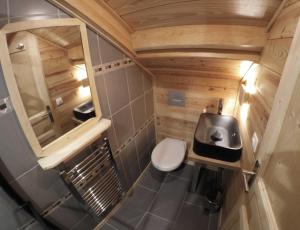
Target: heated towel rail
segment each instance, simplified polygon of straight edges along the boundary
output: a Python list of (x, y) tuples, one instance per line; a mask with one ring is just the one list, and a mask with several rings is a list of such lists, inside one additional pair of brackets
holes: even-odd
[(103, 143), (98, 146), (95, 151), (94, 151), (82, 160), (74, 164), (73, 167), (69, 167), (61, 171), (62, 177), (74, 195), (97, 215), (102, 216), (114, 207), (122, 197), (122, 187), (120, 182), (117, 168), (114, 160), (112, 154), (108, 139), (105, 137)]

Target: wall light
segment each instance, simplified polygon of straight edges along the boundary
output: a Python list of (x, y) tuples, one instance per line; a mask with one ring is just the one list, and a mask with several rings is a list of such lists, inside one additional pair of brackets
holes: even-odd
[(247, 72), (244, 79), (245, 79), (245, 92), (249, 93), (250, 94), (255, 94), (256, 92), (256, 86), (255, 86), (257, 74), (258, 66), (258, 64), (253, 64)]
[(241, 105), (240, 112), (240, 117), (241, 121), (246, 122), (248, 118), (248, 116), (250, 105), (249, 103), (244, 103)]
[(85, 64), (77, 64), (73, 67), (75, 68), (75, 73), (74, 71), (75, 76), (78, 81), (83, 81), (81, 80), (87, 79), (87, 73)]
[(89, 86), (85, 86), (84, 88), (84, 86), (80, 86), (78, 90), (79, 90), (79, 94), (83, 97), (86, 97), (91, 96), (90, 87)]

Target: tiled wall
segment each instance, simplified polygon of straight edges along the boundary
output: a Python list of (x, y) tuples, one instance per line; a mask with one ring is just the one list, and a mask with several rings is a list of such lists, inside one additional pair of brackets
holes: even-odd
[[(127, 67), (96, 76), (96, 85), (104, 117), (112, 119), (113, 124), (107, 133), (111, 144), (115, 159), (121, 172), (122, 181), (126, 190), (132, 185), (149, 161), (151, 151), (155, 143), (155, 134), (153, 118), (153, 100), (152, 79), (141, 72), (134, 64)], [(57, 169), (44, 171), (39, 166), (17, 120), (16, 114), (13, 112), (0, 118), (0, 169), (13, 187), (19, 191), (23, 198), (32, 202), (36, 209), (41, 213), (49, 211), (45, 217), (61, 229), (84, 229), (88, 229), (97, 224), (97, 220), (91, 217), (74, 197), (69, 195), (69, 191), (62, 181)], [(10, 22), (25, 20), (35, 20), (49, 18), (69, 17), (61, 11), (44, 0), (26, 0), (26, 5), (24, 0), (0, 0), (0, 26)], [(88, 35), (93, 66), (125, 58), (124, 54), (119, 51), (99, 36), (89, 30)], [(0, 69), (0, 98), (8, 96), (1, 68)], [(0, 217), (6, 210), (0, 207)], [(36, 222), (27, 229), (38, 227)], [(61, 203), (56, 208), (52, 209), (53, 204)], [(91, 151), (93, 147), (89, 147), (84, 153)], [(19, 227), (24, 225), (16, 220)], [(0, 193), (1, 199), (7, 199)], [(1, 221), (1, 225), (6, 222)], [(8, 227), (4, 229), (12, 229)]]

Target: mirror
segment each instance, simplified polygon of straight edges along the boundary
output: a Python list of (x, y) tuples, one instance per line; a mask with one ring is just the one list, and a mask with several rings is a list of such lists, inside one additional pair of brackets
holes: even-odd
[[(24, 119), (22, 111), (25, 111), (27, 121), (32, 129), (28, 139), (33, 139), (31, 134), (35, 135), (37, 141), (42, 149), (79, 127), (101, 115), (99, 104), (97, 96), (96, 95), (93, 74), (89, 53), (87, 41), (86, 29), (84, 24), (76, 19), (57, 19), (55, 20), (46, 20), (42, 22), (34, 22), (32, 26), (26, 22), (10, 24), (3, 28), (2, 39), (7, 43), (8, 59), (11, 69), (9, 77), (5, 77), (8, 84), (13, 91), (17, 88), (20, 100), (14, 103), (14, 107), (18, 107), (18, 102), (22, 103), (22, 108), (15, 108), (24, 131), (29, 127)], [(8, 82), (12, 76), (14, 78), (13, 83), (15, 88)], [(16, 99), (12, 96), (12, 100)]]

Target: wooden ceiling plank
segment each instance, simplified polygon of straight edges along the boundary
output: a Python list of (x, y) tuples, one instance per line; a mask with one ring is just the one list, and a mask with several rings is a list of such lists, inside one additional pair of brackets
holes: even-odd
[(211, 49), (238, 50), (254, 51), (261, 52), (266, 43), (267, 35), (264, 28), (253, 26), (225, 25), (190, 25), (188, 26), (178, 26), (150, 29), (136, 32), (132, 34), (133, 47), (135, 51), (153, 50), (162, 49), (195, 48)]

